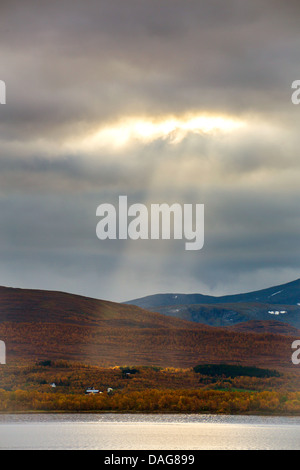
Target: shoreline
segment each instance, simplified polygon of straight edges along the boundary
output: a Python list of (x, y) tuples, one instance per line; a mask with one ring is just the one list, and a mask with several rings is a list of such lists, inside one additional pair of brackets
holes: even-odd
[(18, 415), (57, 414), (76, 415), (99, 414), (103, 415), (107, 414), (122, 415), (190, 415), (205, 416), (209, 415), (218, 416), (240, 416), (245, 417), (249, 416), (266, 417), (300, 417), (300, 413), (257, 413), (253, 412), (237, 413), (224, 413), (202, 412), (197, 413), (195, 412), (181, 412), (167, 411), (163, 412), (143, 411), (117, 411), (109, 410), (105, 411), (101, 410), (102, 411), (94, 410), (88, 411), (52, 410), (54, 411), (43, 410), (39, 411), (35, 410), (25, 411), (0, 411), (0, 415)]

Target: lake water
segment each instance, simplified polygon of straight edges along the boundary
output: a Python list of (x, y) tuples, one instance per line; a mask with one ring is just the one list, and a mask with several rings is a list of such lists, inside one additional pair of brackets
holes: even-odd
[(300, 450), (300, 417), (278, 417), (191, 415), (101, 414), (35, 414), (33, 415), (0, 415), (0, 450), (26, 449), (41, 450), (78, 450), (82, 449), (91, 450), (216, 450), (278, 450), (282, 449), (293, 450)]

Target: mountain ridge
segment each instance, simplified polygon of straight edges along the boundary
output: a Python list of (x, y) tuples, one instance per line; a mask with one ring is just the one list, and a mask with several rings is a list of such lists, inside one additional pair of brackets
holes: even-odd
[[(123, 302), (124, 304), (128, 304), (140, 306), (142, 304), (151, 303), (152, 306), (175, 305), (179, 305), (203, 303), (233, 303), (245, 301), (260, 301), (272, 298), (276, 295), (276, 304), (291, 304), (286, 300), (291, 298), (295, 303), (294, 298), (290, 297), (290, 291), (296, 288), (299, 296), (299, 302), (295, 302), (300, 304), (300, 278), (296, 279), (296, 280), (283, 284), (248, 292), (237, 294), (219, 296), (215, 296), (196, 293), (192, 294), (168, 293), (155, 294)], [(172, 297), (172, 303), (169, 302)], [(285, 294), (281, 295), (284, 290)], [(198, 302), (194, 300), (198, 298)], [(288, 295), (286, 292), (288, 289)], [(277, 291), (272, 291), (277, 289)], [(270, 293), (270, 295), (265, 295)]]
[(167, 316), (172, 316), (195, 322), (213, 326), (227, 326), (249, 321), (256, 320), (266, 321), (275, 319), (296, 328), (300, 328), (300, 279), (298, 279), (287, 283), (245, 293), (221, 296), (208, 296), (201, 294), (158, 294), (144, 297), (130, 301), (125, 302), (125, 304), (138, 306), (154, 312), (162, 313)]

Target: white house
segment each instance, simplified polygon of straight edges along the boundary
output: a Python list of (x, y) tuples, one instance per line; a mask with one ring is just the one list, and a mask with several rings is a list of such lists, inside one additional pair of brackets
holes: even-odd
[(87, 389), (85, 393), (88, 394), (92, 394), (103, 393), (93, 387), (91, 389), (91, 387)]

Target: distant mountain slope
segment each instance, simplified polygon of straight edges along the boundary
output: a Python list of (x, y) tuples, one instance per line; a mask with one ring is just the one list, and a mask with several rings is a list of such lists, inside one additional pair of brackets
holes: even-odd
[(211, 326), (224, 327), (254, 320), (259, 321), (275, 320), (279, 322), (286, 323), (296, 328), (300, 328), (300, 306), (264, 304), (253, 302), (243, 303), (241, 302), (237, 303), (209, 304), (182, 305), (158, 307), (152, 310), (170, 317), (174, 317)]
[(300, 305), (300, 279), (284, 284), (260, 290), (246, 293), (222, 296), (211, 296), (199, 294), (160, 294), (152, 295), (137, 299), (125, 302), (123, 303), (134, 305), (148, 309), (153, 309), (157, 307), (181, 305), (206, 304), (231, 303), (246, 302), (255, 302), (269, 304), (273, 304)]
[(0, 340), (5, 341), (7, 348), (7, 363), (26, 363), (34, 361), (63, 359), (104, 366), (127, 365), (156, 365), (164, 367), (190, 367), (202, 363), (216, 363), (225, 362), (274, 368), (281, 367), (293, 367), (291, 361), (291, 343), (294, 337), (271, 334), (253, 334), (207, 326), (147, 311), (135, 306), (120, 304), (59, 292), (7, 288), (1, 287), (0, 292)]
[(208, 325), (222, 327), (250, 321), (263, 321), (274, 320), (288, 324), (296, 328), (300, 328), (300, 279), (286, 284), (248, 293), (223, 296), (219, 297), (207, 296), (200, 294), (160, 294), (146, 297), (127, 302), (126, 304), (136, 305), (162, 314)]

